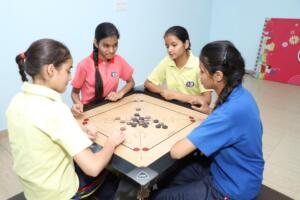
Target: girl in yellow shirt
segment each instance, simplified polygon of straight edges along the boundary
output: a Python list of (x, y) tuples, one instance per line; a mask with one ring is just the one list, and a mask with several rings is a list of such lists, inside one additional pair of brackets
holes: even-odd
[(187, 30), (183, 27), (179, 26), (173, 26), (166, 31), (164, 35), (164, 39), (167, 50), (168, 56), (164, 58), (156, 68), (152, 72), (145, 82), (144, 84), (145, 88), (152, 92), (161, 94), (160, 95), (164, 98), (168, 100), (177, 100), (190, 103), (196, 102), (200, 103), (202, 108), (203, 113), (211, 102), (211, 91), (204, 88), (200, 81), (199, 72), (199, 59), (193, 55), (190, 49), (191, 45), (189, 37)]
[[(23, 83), (22, 90), (12, 100), (7, 110), (7, 117), (9, 138), (14, 162), (14, 169), (20, 180), (23, 186), (26, 199), (33, 200), (51, 200), (55, 199), (62, 200), (68, 200), (75, 196), (78, 197), (77, 192), (81, 183), (75, 171), (74, 162), (78, 165), (85, 174), (94, 177), (98, 176), (104, 169), (110, 160), (116, 147), (125, 140), (125, 135), (119, 132), (113, 133), (108, 139), (102, 150), (96, 153), (92, 152), (89, 147), (96, 136), (96, 132), (88, 128), (85, 133), (78, 124), (67, 105), (63, 104), (60, 94), (65, 91), (68, 83), (71, 79), (70, 71), (72, 66), (72, 58), (70, 52), (66, 46), (57, 41), (49, 39), (41, 39), (33, 43), (24, 53), (17, 55), (16, 60)], [(31, 83), (28, 82), (27, 75), (31, 76)]]

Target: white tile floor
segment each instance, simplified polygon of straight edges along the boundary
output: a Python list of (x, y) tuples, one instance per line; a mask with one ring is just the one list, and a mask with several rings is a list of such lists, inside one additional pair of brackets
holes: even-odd
[(6, 133), (0, 133), (0, 200), (4, 200), (22, 191), (22, 188), (15, 174), (13, 173), (12, 168), (12, 157), (10, 153), (8, 142), (8, 138)]
[(294, 199), (300, 200), (300, 87), (291, 85), (255, 79), (248, 77), (245, 80), (245, 85), (254, 95), (259, 106), (264, 127), (263, 146), (264, 156), (266, 163), (264, 174), (264, 184)]
[[(300, 200), (300, 87), (291, 85), (255, 79), (249, 76), (246, 76), (244, 84), (254, 95), (260, 108), (264, 128), (263, 145), (264, 156), (266, 163), (264, 174), (264, 179), (263, 183), (268, 186), (294, 199)], [(12, 159), (9, 148), (7, 136), (3, 130), (0, 134), (0, 199), (6, 199), (22, 191), (21, 186), (12, 170)]]

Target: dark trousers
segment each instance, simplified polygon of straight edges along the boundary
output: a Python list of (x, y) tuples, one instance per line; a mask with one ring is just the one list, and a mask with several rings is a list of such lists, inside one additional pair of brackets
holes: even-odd
[[(115, 198), (115, 194), (119, 184), (119, 178), (110, 172), (106, 170), (105, 170), (98, 176), (103, 176), (104, 180), (100, 187), (97, 190), (93, 195), (95, 197), (100, 199), (101, 200), (112, 200)], [(97, 178), (86, 175), (79, 167), (76, 163), (74, 163), (75, 167), (75, 170), (79, 178), (79, 189), (80, 189), (90, 184), (97, 179)]]
[(224, 199), (212, 182), (212, 179), (209, 168), (210, 162), (207, 158), (201, 158), (200, 161), (198, 156), (191, 156), (183, 160), (178, 161), (178, 163), (174, 166), (172, 171), (164, 176), (162, 180), (158, 184), (158, 190), (151, 194), (151, 200), (201, 200)]

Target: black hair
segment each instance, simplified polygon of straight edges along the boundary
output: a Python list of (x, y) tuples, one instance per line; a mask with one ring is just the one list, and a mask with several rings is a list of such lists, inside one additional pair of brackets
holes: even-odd
[(200, 56), (200, 60), (208, 71), (211, 76), (217, 71), (221, 71), (223, 74), (225, 82), (225, 86), (221, 92), (215, 104), (214, 110), (223, 103), (224, 103), (234, 88), (242, 82), (245, 71), (245, 63), (243, 58), (240, 53), (234, 45), (229, 41), (217, 41), (206, 44), (202, 49)]
[[(101, 42), (99, 41), (107, 37), (116, 36), (118, 40), (120, 36), (118, 31), (116, 27), (111, 23), (107, 22), (105, 22), (98, 25), (95, 30), (95, 36), (94, 36), (96, 43), (97, 43)], [(102, 100), (103, 90), (103, 81), (99, 70), (98, 69), (98, 54), (99, 52), (97, 47), (93, 43), (93, 57), (95, 69), (95, 81), (96, 79), (95, 86), (95, 97), (94, 99), (95, 103), (101, 100)]]
[(28, 80), (25, 74), (27, 74), (33, 78), (40, 73), (42, 67), (47, 64), (53, 64), (55, 68), (60, 68), (62, 64), (66, 62), (67, 60), (72, 58), (69, 49), (62, 43), (52, 39), (41, 39), (32, 43), (28, 49), (23, 53), (17, 55), (15, 60), (18, 65), (19, 69), (19, 73), (23, 82)]
[(189, 45), (187, 50), (190, 50), (191, 48), (191, 43), (189, 37), (189, 35), (187, 31), (184, 27), (180, 26), (174, 26), (170, 27), (166, 32), (165, 31), (164, 38), (168, 35), (173, 35), (175, 36), (184, 43), (188, 40), (189, 41)]

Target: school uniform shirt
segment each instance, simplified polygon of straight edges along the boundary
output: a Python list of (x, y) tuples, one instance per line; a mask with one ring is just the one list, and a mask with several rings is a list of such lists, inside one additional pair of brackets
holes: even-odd
[(68, 106), (63, 103), (60, 94), (50, 88), (25, 82), (22, 87), (22, 91), (13, 98), (6, 112), (8, 125), (9, 140), (12, 152), (14, 163), (13, 167), (23, 186), (26, 199), (31, 200), (51, 200), (55, 199), (60, 200), (66, 200), (71, 198), (77, 192), (79, 185), (79, 180), (75, 172), (73, 161), (73, 157), (90, 146), (92, 142), (82, 130), (73, 116)]
[(167, 89), (178, 92), (188, 95), (196, 95), (200, 94), (204, 92), (211, 91), (204, 88), (200, 81), (199, 58), (194, 56), (191, 51), (187, 63), (183, 67), (179, 69), (173, 59), (167, 56), (159, 63), (151, 73), (147, 79), (156, 85), (161, 86), (166, 83)]
[[(103, 84), (103, 97), (105, 97), (112, 91), (116, 92), (118, 88), (119, 79), (126, 81), (131, 80), (133, 72), (133, 68), (119, 55), (115, 55), (113, 59), (105, 63), (99, 58), (98, 69), (100, 72)], [(95, 67), (93, 57), (93, 52), (90, 56), (84, 59), (78, 64), (75, 75), (72, 81), (72, 86), (75, 88), (81, 89), (81, 102), (84, 104), (90, 103), (95, 97)]]
[(224, 103), (211, 113), (206, 120), (188, 135), (188, 139), (203, 153), (207, 156), (211, 156), (213, 160), (210, 168), (214, 184), (223, 195), (233, 199), (241, 199), (245, 200), (252, 199), (258, 194), (262, 181), (264, 165), (262, 150), (262, 126), (258, 108), (254, 99), (250, 93), (240, 84), (234, 88), (232, 92)]

